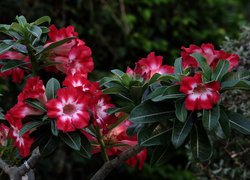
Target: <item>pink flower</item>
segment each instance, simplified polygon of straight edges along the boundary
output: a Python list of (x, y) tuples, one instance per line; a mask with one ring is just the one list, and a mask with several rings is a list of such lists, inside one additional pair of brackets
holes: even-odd
[(28, 79), (22, 91), (18, 96), (18, 101), (24, 101), (26, 99), (31, 98), (36, 99), (43, 103), (46, 103), (47, 99), (46, 95), (45, 94), (45, 88), (43, 84), (42, 80), (39, 79), (39, 77), (33, 77)]
[(82, 91), (85, 92), (86, 96), (88, 93), (90, 97), (91, 95), (92, 97), (97, 98), (102, 94), (102, 92), (99, 86), (98, 82), (92, 82), (82, 76), (82, 74), (78, 72), (79, 73), (73, 74), (75, 75), (68, 74), (62, 84), (65, 86), (70, 87), (77, 87), (81, 88)]
[(143, 58), (139, 60), (136, 64), (134, 71), (128, 67), (127, 70), (127, 74), (134, 75), (138, 74), (142, 76), (145, 79), (150, 79), (153, 75), (157, 73), (160, 74), (173, 74), (174, 72), (174, 66), (162, 65), (163, 57), (161, 56), (155, 56), (155, 54), (156, 53), (152, 52), (148, 54), (147, 58)]
[(204, 56), (209, 66), (213, 69), (215, 69), (219, 61), (220, 60), (224, 60), (229, 61), (229, 66), (230, 64), (229, 71), (233, 70), (231, 69), (238, 66), (239, 56), (235, 54), (227, 54), (225, 51), (221, 50), (215, 50), (213, 45), (208, 43), (206, 44), (202, 44), (201, 47), (199, 47), (195, 45), (190, 45), (189, 48), (182, 47), (181, 49), (183, 50), (181, 53), (182, 60), (182, 64), (183, 68), (194, 67), (192, 68), (198, 67), (198, 63), (197, 62), (194, 58), (190, 56), (190, 54), (195, 53), (199, 53)]
[[(129, 136), (126, 134), (127, 128), (133, 123), (125, 119), (121, 124), (120, 124), (113, 129), (109, 131), (107, 132), (109, 133), (103, 133), (103, 131), (101, 131), (102, 136), (105, 143), (106, 149), (108, 156), (118, 156), (124, 151), (125, 151), (138, 143), (136, 134), (135, 136)], [(141, 152), (127, 160), (126, 163), (130, 166), (134, 166), (138, 165), (138, 169), (141, 169), (146, 159), (147, 154), (147, 150), (145, 149), (141, 151)], [(100, 152), (101, 150), (100, 146), (96, 138), (84, 131), (83, 130), (83, 134), (91, 141), (94, 142), (93, 145), (92, 153), (94, 154)], [(124, 114), (122, 114), (122, 113), (117, 116), (119, 117)]]
[(208, 83), (203, 83), (201, 74), (195, 74), (195, 76), (193, 77), (184, 77), (181, 82), (179, 91), (183, 93), (187, 94), (187, 96), (185, 100), (185, 106), (187, 110), (198, 110), (205, 109), (207, 110), (212, 109), (213, 106), (218, 103), (219, 99), (220, 99), (220, 95), (218, 91), (221, 89), (220, 83), (216, 81), (215, 81)]
[(9, 127), (8, 127), (2, 123), (0, 125), (0, 146), (6, 146), (8, 134), (9, 132)]
[(15, 140), (14, 145), (16, 147), (19, 149), (20, 156), (25, 157), (29, 155), (30, 153), (30, 149), (33, 142), (33, 139), (29, 137), (29, 133), (28, 132), (26, 133), (21, 137), (19, 136), (21, 127), (19, 127), (11, 126), (10, 133), (9, 131), (9, 136), (10, 138)]
[[(12, 81), (15, 83), (21, 83), (22, 79), (23, 81), (24, 74), (24, 70), (18, 67), (14, 68), (10, 70), (6, 71), (2, 73), (3, 72), (0, 72), (0, 76), (2, 77), (6, 77), (11, 75), (12, 77)], [(28, 57), (20, 53), (12, 51), (8, 51), (0, 55), (0, 59), (17, 60), (29, 62), (29, 61)]]
[(113, 115), (108, 115), (107, 112), (108, 109), (116, 107), (110, 102), (110, 97), (107, 95), (103, 94), (97, 98), (92, 99), (91, 102), (92, 105), (91, 106), (92, 114), (93, 112), (94, 123), (98, 124), (100, 127), (104, 129), (104, 132), (107, 132), (107, 127), (111, 124), (115, 122), (116, 122), (117, 118)]
[(11, 127), (9, 133), (9, 137), (14, 140), (14, 146), (18, 148), (21, 156), (24, 157), (28, 156), (30, 153), (30, 149), (33, 142), (33, 139), (29, 137), (29, 132), (26, 132), (21, 138), (20, 135), (20, 130), (22, 127), (22, 119), (14, 117), (9, 111), (5, 116), (4, 116), (6, 120), (10, 123)]
[(88, 125), (90, 117), (88, 110), (88, 106), (89, 100), (80, 89), (71, 87), (66, 87), (68, 88), (63, 88), (58, 90), (57, 93), (57, 98), (52, 100), (48, 101), (46, 105), (48, 113), (48, 117), (52, 118), (56, 118), (56, 127), (64, 132), (76, 131), (74, 130), (79, 129), (86, 127)]
[[(94, 63), (92, 57), (91, 58), (92, 53), (90, 48), (84, 44), (86, 43), (80, 40), (81, 39), (76, 38), (52, 50), (49, 59), (58, 63), (55, 67), (60, 71), (66, 74), (71, 74), (73, 75), (78, 72), (82, 73), (82, 76), (87, 77), (87, 74), (92, 71), (94, 67)], [(50, 27), (50, 31), (48, 35), (49, 35), (50, 39), (45, 46), (45, 47), (50, 45), (52, 43), (66, 38), (69, 37), (77, 36), (78, 34), (74, 31), (74, 27), (72, 26), (67, 27), (59, 30), (53, 25), (51, 26)], [(51, 67), (46, 69), (47, 71), (51, 70), (55, 72)]]

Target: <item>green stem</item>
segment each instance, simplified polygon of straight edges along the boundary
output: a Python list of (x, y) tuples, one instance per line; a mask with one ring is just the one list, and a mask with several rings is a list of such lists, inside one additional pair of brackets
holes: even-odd
[(37, 61), (36, 57), (31, 46), (29, 45), (27, 45), (28, 54), (29, 56), (32, 68), (31, 67), (33, 76), (39, 75), (39, 65)]
[(97, 137), (98, 143), (100, 144), (101, 148), (102, 156), (105, 162), (109, 161), (109, 158), (107, 154), (105, 143), (103, 139), (103, 137), (100, 132), (100, 128), (98, 127), (95, 128), (95, 129)]

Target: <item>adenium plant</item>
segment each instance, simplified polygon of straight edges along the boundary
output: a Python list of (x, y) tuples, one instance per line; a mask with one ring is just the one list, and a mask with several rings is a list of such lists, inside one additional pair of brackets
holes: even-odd
[[(1, 115), (0, 134), (0, 147), (13, 146), (17, 148), (21, 157), (27, 159), (20, 167), (10, 167), (1, 159), (0, 166), (11, 178), (18, 179), (32, 171), (39, 156), (48, 156), (58, 148), (58, 144), (62, 142), (79, 153), (82, 158), (90, 158), (94, 154), (101, 153), (105, 164), (91, 179), (103, 179), (114, 168), (123, 162), (131, 166), (136, 166), (141, 169), (146, 158), (150, 159), (151, 164), (161, 164), (174, 149), (185, 148), (192, 152), (193, 158), (199, 161), (208, 161), (213, 155), (213, 139), (230, 139), (230, 132), (232, 128), (246, 135), (250, 135), (250, 122), (241, 115), (234, 112), (226, 111), (221, 102), (221, 93), (231, 89), (250, 89), (250, 72), (234, 71), (238, 64), (239, 58), (237, 54), (229, 54), (222, 50), (216, 50), (212, 44), (193, 45), (181, 48), (181, 57), (176, 59), (174, 65), (163, 65), (163, 57), (151, 52), (145, 57), (136, 62), (134, 68), (127, 67), (126, 72), (116, 69), (111, 71), (112, 75), (97, 81), (89, 81), (88, 74), (94, 70), (94, 63), (91, 50), (84, 41), (80, 40), (73, 26), (59, 29), (54, 25), (50, 25), (50, 18), (45, 16), (29, 24), (23, 16), (16, 16), (17, 21), (9, 25), (0, 24), (0, 32), (8, 36), (8, 39), (1, 40), (0, 48), (1, 70), (0, 76), (11, 80), (22, 87), (15, 104), (8, 110)], [(147, 148), (152, 150), (151, 157), (147, 157)]]

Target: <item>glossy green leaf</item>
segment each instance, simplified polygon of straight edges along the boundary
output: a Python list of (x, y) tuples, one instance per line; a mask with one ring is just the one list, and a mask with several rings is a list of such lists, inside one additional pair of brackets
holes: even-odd
[(27, 23), (27, 21), (25, 17), (23, 16), (16, 16), (16, 19), (21, 26), (24, 27)]
[(241, 89), (250, 90), (250, 81), (244, 80), (230, 80), (228, 81), (224, 81), (221, 85), (222, 90), (238, 89)]
[(32, 129), (39, 127), (48, 123), (49, 122), (37, 121), (33, 121), (31, 122), (30, 122), (24, 125), (21, 129), (19, 133), (20, 138), (22, 135), (23, 137), (23, 133), (24, 134)]
[(56, 94), (57, 90), (61, 88), (60, 84), (58, 80), (54, 78), (52, 78), (47, 82), (46, 87), (46, 95), (48, 99), (48, 100), (52, 99), (56, 97)]
[(34, 26), (36, 25), (32, 26), (29, 28), (26, 29), (34, 36), (38, 39), (40, 39), (41, 35), (42, 35), (42, 31), (40, 27), (38, 26)]
[(183, 74), (182, 63), (182, 58), (177, 58), (174, 63), (174, 73), (175, 75), (179, 75)]
[(217, 105), (215, 106), (210, 110), (203, 110), (202, 122), (205, 129), (209, 131), (211, 131), (218, 127), (220, 115), (220, 110), (219, 105)]
[(172, 137), (171, 139), (174, 146), (175, 147), (177, 148), (181, 146), (184, 142), (188, 136), (193, 126), (193, 116), (194, 115), (190, 114), (187, 120), (183, 123), (181, 122), (177, 119), (174, 120), (174, 124), (172, 133)]
[(122, 77), (125, 73), (123, 71), (116, 69), (110, 71), (117, 76), (121, 79), (122, 79)]
[(36, 55), (49, 51), (66, 43), (76, 38), (77, 37), (68, 37), (66, 38), (52, 43), (48, 46), (42, 50), (38, 52), (37, 53)]
[(210, 81), (211, 75), (211, 70), (206, 60), (201, 54), (197, 53), (194, 53), (190, 55), (195, 58), (199, 65), (202, 70), (203, 74), (203, 75), (206, 79), (206, 81)]
[(51, 131), (54, 136), (58, 136), (59, 132), (59, 131), (56, 126), (56, 121), (52, 120), (51, 121)]
[(54, 136), (50, 136), (50, 137), (46, 143), (42, 145), (39, 145), (40, 154), (44, 157), (46, 157), (50, 155), (57, 149), (58, 145), (58, 139)]
[(48, 22), (49, 25), (51, 21), (51, 18), (48, 16), (44, 16), (38, 19), (34, 22), (32, 24), (37, 25), (44, 24), (42, 23)]
[(188, 112), (187, 111), (185, 107), (184, 101), (185, 100), (181, 98), (181, 99), (176, 100), (175, 105), (175, 114), (176, 116), (179, 121), (184, 122), (186, 121)]
[(225, 75), (222, 79), (222, 81), (237, 80), (245, 80), (250, 79), (250, 72), (245, 70), (239, 70), (241, 71), (234, 72), (230, 72)]
[(225, 60), (220, 60), (217, 65), (212, 74), (212, 80), (217, 81), (221, 81), (224, 75), (228, 72), (229, 66), (229, 61)]
[(14, 68), (20, 67), (24, 65), (28, 64), (28, 63), (21, 60), (9, 60), (2, 66), (1, 71), (2, 72), (4, 72), (10, 70)]
[(151, 166), (160, 166), (164, 164), (172, 157), (173, 157), (173, 155), (175, 151), (175, 150), (171, 144), (170, 142), (167, 146), (158, 146), (153, 150), (152, 155), (150, 161)]
[[(167, 145), (169, 142), (171, 138), (171, 130), (173, 129), (168, 129), (160, 132), (155, 129), (155, 127), (153, 128), (148, 128), (144, 129), (144, 128), (140, 131), (138, 135), (138, 139), (140, 146), (147, 147), (159, 145)], [(155, 131), (157, 132), (154, 132)]]
[(231, 126), (230, 128), (230, 123), (226, 113), (222, 110), (220, 110), (220, 117), (218, 126), (215, 132), (218, 137), (222, 139), (229, 138), (230, 134)]
[(61, 133), (60, 136), (63, 141), (70, 147), (75, 150), (79, 151), (81, 148), (81, 138), (78, 132), (71, 132), (67, 133)]
[(162, 121), (166, 121), (174, 116), (174, 112), (175, 112), (173, 108), (173, 104), (169, 103), (170, 102), (164, 103), (155, 103), (151, 101), (145, 101), (145, 102), (137, 106), (132, 110), (130, 115), (129, 120), (136, 123), (149, 123)]
[(161, 96), (168, 87), (169, 86), (162, 86), (158, 87), (155, 89), (149, 94), (147, 96), (145, 100), (147, 100), (152, 99), (156, 97)]
[(152, 101), (157, 102), (170, 99), (173, 99), (185, 97), (186, 95), (179, 92), (179, 87), (181, 86), (177, 85), (171, 85), (173, 86), (169, 86), (163, 91), (165, 92), (161, 93), (163, 94), (153, 98), (152, 97)]
[(13, 41), (12, 43), (6, 43), (4, 42), (0, 43), (0, 54), (1, 54), (11, 49), (11, 48), (17, 43)]
[(193, 157), (197, 160), (200, 161), (206, 161), (210, 159), (213, 153), (212, 145), (211, 144), (207, 134), (205, 130), (202, 126), (200, 126), (198, 127), (195, 123), (193, 130), (192, 128), (191, 134), (190, 143)]
[(46, 112), (46, 108), (45, 108), (44, 104), (42, 104), (39, 100), (35, 99), (28, 98), (30, 99), (26, 99), (25, 102), (26, 103), (32, 107), (39, 110), (43, 112)]
[(91, 158), (91, 145), (89, 141), (85, 136), (81, 136), (81, 147), (79, 151), (77, 151), (78, 154), (83, 157), (89, 159)]
[(128, 127), (126, 131), (127, 135), (129, 136), (133, 136), (137, 134), (140, 130), (140, 129), (144, 127), (144, 124), (138, 123), (134, 123)]
[(248, 135), (250, 135), (250, 120), (247, 119), (243, 116), (240, 114), (231, 112), (228, 114), (228, 118), (230, 122), (231, 127), (235, 129), (241, 133)]

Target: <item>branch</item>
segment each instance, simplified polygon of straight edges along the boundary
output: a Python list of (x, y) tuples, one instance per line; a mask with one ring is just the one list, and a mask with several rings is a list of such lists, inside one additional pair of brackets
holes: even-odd
[(28, 159), (27, 161), (26, 161), (21, 165), (19, 167), (15, 166), (10, 167), (10, 165), (5, 162), (1, 159), (0, 160), (0, 168), (8, 175), (11, 180), (22, 180), (22, 178), (25, 174), (26, 175), (28, 176), (28, 180), (33, 180), (35, 179), (33, 169), (38, 161), (40, 157), (40, 155), (39, 148), (37, 148), (33, 150), (32, 154)]
[(112, 160), (106, 162), (94, 175), (90, 180), (102, 180), (115, 168), (121, 164), (126, 160), (132, 157), (137, 154), (144, 149), (137, 144), (131, 148), (125, 151), (119, 156)]

